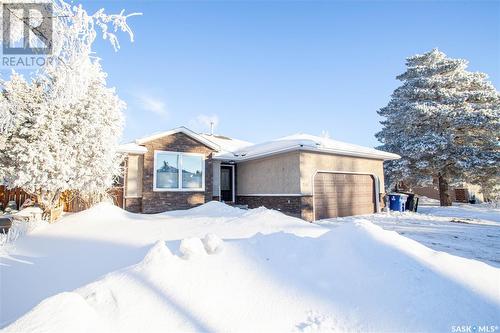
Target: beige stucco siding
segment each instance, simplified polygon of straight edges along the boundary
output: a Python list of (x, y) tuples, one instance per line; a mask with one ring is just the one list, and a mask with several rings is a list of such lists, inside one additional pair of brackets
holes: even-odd
[(128, 156), (126, 172), (125, 197), (129, 197), (133, 198), (138, 197), (142, 197), (142, 192), (143, 164), (143, 156), (130, 154)]
[(328, 171), (340, 171), (353, 172), (368, 173), (376, 175), (380, 182), (380, 191), (382, 192), (384, 188), (383, 161), (379, 160), (370, 159), (355, 157), (308, 152), (301, 151), (300, 154), (300, 183), (301, 193), (305, 195), (312, 195), (312, 178), (315, 172), (319, 170)]
[(298, 151), (271, 156), (267, 158), (238, 163), (237, 168), (237, 195), (274, 194), (300, 194), (300, 153)]

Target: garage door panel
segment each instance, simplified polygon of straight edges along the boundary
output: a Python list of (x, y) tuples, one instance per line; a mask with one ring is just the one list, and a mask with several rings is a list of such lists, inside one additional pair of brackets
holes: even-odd
[(376, 199), (374, 178), (369, 175), (351, 174), (331, 173), (321, 172), (316, 174), (314, 181), (314, 192), (315, 218), (318, 219), (356, 215), (372, 213), (376, 211)]

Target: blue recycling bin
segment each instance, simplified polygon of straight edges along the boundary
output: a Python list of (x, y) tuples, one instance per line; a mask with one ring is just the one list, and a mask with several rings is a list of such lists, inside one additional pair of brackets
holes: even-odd
[(405, 203), (403, 199), (403, 196), (398, 194), (389, 194), (389, 209), (392, 211), (396, 211), (403, 212), (405, 209)]

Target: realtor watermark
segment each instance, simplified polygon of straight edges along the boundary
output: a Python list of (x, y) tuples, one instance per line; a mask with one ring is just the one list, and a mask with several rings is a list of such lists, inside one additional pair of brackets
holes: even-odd
[(454, 333), (490, 333), (499, 332), (499, 326), (497, 325), (455, 325), (451, 326), (451, 332)]
[(48, 62), (54, 61), (51, 56), (53, 45), (53, 8), (51, 2), (38, 2), (34, 3), (22, 2), (15, 2), (11, 3), (2, 3), (2, 58), (1, 65), (4, 67), (36, 67), (43, 66)]

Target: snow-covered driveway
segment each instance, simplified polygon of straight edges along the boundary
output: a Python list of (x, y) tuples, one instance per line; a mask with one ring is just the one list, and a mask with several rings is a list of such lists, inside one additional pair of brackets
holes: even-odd
[(462, 257), (480, 260), (493, 266), (500, 267), (500, 208), (490, 208), (479, 205), (458, 205), (451, 207), (421, 206), (418, 214), (409, 212), (401, 213), (394, 212), (318, 221), (319, 225), (326, 227), (338, 226), (346, 222), (351, 222), (361, 219), (366, 219), (387, 230), (395, 231), (402, 235), (415, 240), (437, 251), (442, 251)]
[[(451, 331), (457, 325), (500, 325), (500, 269), (482, 262), (435, 251), (415, 241), (375, 225), (393, 217), (381, 215), (371, 216), (375, 223), (358, 219), (331, 228), (332, 224), (318, 226), (262, 208), (244, 211), (213, 202), (191, 210), (146, 216), (127, 213), (113, 206), (102, 204), (87, 211), (69, 216), (57, 223), (35, 231), (18, 240), (15, 246), (4, 248), (1, 260), (1, 322), (8, 332), (151, 332), (180, 331), (223, 332), (251, 332), (412, 331)], [(208, 232), (221, 237), (211, 236), (204, 242), (200, 241)]]

